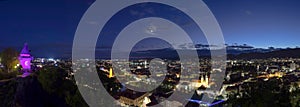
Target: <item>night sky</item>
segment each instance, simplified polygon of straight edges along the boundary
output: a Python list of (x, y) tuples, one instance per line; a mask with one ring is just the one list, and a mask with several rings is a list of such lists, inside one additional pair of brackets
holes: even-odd
[[(12, 47), (20, 50), (25, 42), (28, 42), (30, 48), (35, 56), (40, 57), (66, 57), (71, 55), (72, 43), (77, 26), (83, 14), (94, 1), (95, 0), (0, 0), (0, 50), (8, 47)], [(300, 0), (205, 0), (205, 2), (214, 14), (218, 21), (223, 31), (226, 44), (231, 44), (235, 43), (242, 44), (248, 44), (257, 47), (266, 48), (270, 46), (285, 48), (286, 47), (291, 47), (300, 46), (300, 11)]]

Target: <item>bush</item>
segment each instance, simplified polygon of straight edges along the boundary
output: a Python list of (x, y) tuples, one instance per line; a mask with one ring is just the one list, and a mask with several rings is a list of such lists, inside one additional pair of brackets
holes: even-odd
[(4, 72), (0, 72), (0, 80), (2, 80), (14, 78), (18, 75), (22, 73), (17, 72), (19, 71), (15, 71), (13, 72), (8, 73)]

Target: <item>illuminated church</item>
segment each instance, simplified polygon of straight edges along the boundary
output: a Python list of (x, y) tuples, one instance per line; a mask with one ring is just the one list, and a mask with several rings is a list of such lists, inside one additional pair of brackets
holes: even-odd
[(192, 86), (196, 88), (198, 88), (202, 86), (206, 88), (209, 88), (211, 84), (209, 82), (209, 78), (206, 74), (206, 76), (202, 75), (200, 80), (195, 80), (192, 82)]

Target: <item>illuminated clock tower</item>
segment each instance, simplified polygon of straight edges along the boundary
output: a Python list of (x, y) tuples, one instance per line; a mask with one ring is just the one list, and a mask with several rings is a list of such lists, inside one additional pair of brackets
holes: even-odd
[(28, 48), (28, 44), (26, 42), (20, 54), (19, 59), (20, 64), (22, 68), (23, 76), (24, 77), (25, 77), (32, 72), (31, 67), (31, 61), (33, 58), (30, 54), (30, 52)]

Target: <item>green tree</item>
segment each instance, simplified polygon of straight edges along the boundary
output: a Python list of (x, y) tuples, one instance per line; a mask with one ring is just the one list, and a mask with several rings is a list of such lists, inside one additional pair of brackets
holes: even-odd
[(65, 99), (67, 104), (72, 107), (88, 107), (88, 106), (84, 101), (84, 100), (81, 95), (79, 91), (80, 90), (75, 90), (77, 91), (73, 94), (71, 93), (67, 93), (66, 98)]
[(74, 80), (69, 80), (65, 78), (67, 76), (67, 72), (63, 69), (58, 67), (51, 66), (47, 66), (38, 72), (38, 80), (41, 84), (44, 90), (50, 94), (56, 96), (58, 96), (63, 99), (66, 104), (71, 107), (86, 107), (89, 105), (87, 105), (79, 92), (75, 83)]
[(1, 57), (1, 63), (4, 65), (6, 72), (11, 72), (19, 62), (18, 59), (18, 57), (19, 53), (15, 50), (12, 48), (7, 48), (3, 50), (0, 55)]
[(292, 86), (296, 88), (291, 94), (290, 98), (291, 100), (292, 107), (299, 107), (300, 105), (300, 89), (297, 83), (291, 84), (294, 85)]
[(63, 95), (63, 87), (62, 87), (64, 83), (64, 78), (66, 74), (66, 73), (63, 69), (56, 67), (47, 67), (43, 68), (39, 73), (38, 76), (38, 80), (41, 84), (44, 90), (46, 90), (48, 93), (53, 94), (57, 94), (61, 96)]
[(267, 81), (265, 81), (259, 80), (253, 83), (245, 83), (242, 85), (243, 91), (241, 92), (242, 96), (239, 98), (236, 97), (237, 93), (236, 95), (230, 95), (229, 99), (227, 102), (227, 104), (231, 106), (252, 107), (270, 107), (274, 106), (275, 107), (280, 106), (285, 107), (289, 107), (291, 106), (290, 102), (290, 98), (289, 89), (288, 85), (284, 85), (281, 80), (282, 79), (271, 78)]

